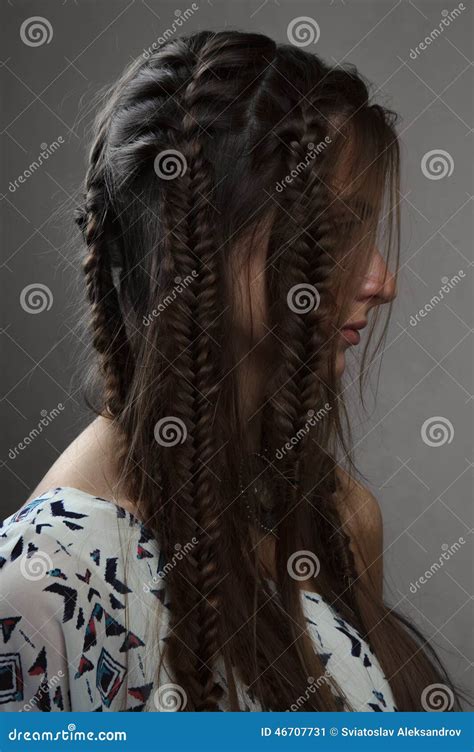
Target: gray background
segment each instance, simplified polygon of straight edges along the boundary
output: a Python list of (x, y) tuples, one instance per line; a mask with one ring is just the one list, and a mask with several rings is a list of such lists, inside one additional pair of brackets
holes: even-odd
[[(441, 22), (443, 12), (456, 6), (437, 2), (341, 2), (307, 2), (263, 0), (224, 2), (204, 0), (182, 31), (230, 28), (262, 32), (285, 42), (288, 23), (298, 15), (316, 19), (322, 34), (312, 48), (332, 63), (353, 62), (378, 90), (377, 97), (402, 114), (401, 135), (404, 166), (402, 194), (403, 237), (399, 291), (385, 348), (377, 399), (369, 398), (369, 412), (354, 411), (357, 454), (360, 467), (380, 501), (385, 521), (386, 598), (412, 617), (430, 637), (459, 683), (472, 687), (473, 648), (472, 639), (472, 347), (471, 241), (472, 235), (472, 81), (470, 77), (472, 6), (465, 0), (466, 10), (413, 61), (409, 53)], [(2, 62), (3, 123), (2, 128), (2, 233), (3, 373), (2, 377), (3, 473), (0, 518), (17, 510), (58, 455), (91, 418), (83, 404), (80, 392), (87, 336), (76, 326), (84, 311), (80, 261), (71, 218), (84, 170), (92, 97), (100, 87), (113, 81), (127, 63), (172, 25), (177, 7), (173, 2), (72, 2), (12, 2), (3, 5)], [(50, 43), (35, 47), (24, 44), (19, 34), (22, 21), (38, 14), (48, 19), (54, 31)], [(452, 174), (436, 181), (427, 177), (421, 171), (422, 155), (434, 149), (447, 151), (455, 164)], [(21, 308), (20, 295), (27, 284), (47, 284), (53, 298), (50, 309), (34, 315)], [(42, 145), (62, 137), (65, 144), (14, 193), (8, 186), (39, 154)], [(440, 290), (442, 276), (452, 277), (461, 270), (467, 275), (416, 327), (409, 319)], [(450, 420), (452, 441), (429, 447), (422, 439), (421, 428), (425, 420), (437, 417)], [(33, 442), (11, 459), (11, 450), (38, 425), (42, 411), (51, 411), (61, 402), (65, 408)], [(466, 543), (414, 594), (409, 588), (461, 535)], [(182, 12), (192, 4), (185, 1), (178, 6)]]

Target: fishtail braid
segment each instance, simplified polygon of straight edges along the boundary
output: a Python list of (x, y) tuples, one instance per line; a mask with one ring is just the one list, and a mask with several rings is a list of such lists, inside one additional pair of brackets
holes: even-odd
[(106, 412), (113, 418), (119, 418), (124, 406), (128, 389), (133, 373), (133, 358), (116, 288), (113, 281), (111, 251), (111, 226), (112, 222), (106, 201), (103, 171), (100, 164), (103, 156), (106, 127), (104, 123), (91, 150), (89, 169), (86, 178), (86, 192), (84, 209), (76, 218), (83, 231), (88, 254), (83, 263), (87, 289), (92, 311), (93, 345), (102, 357), (102, 371), (105, 379), (104, 390), (104, 400)]

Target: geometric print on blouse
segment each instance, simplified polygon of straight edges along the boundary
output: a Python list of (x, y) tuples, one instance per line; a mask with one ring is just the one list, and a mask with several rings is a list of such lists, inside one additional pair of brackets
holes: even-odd
[[(174, 681), (163, 664), (159, 678), (156, 673), (167, 632), (169, 613), (163, 571), (165, 563), (153, 535), (133, 514), (109, 501), (74, 488), (57, 487), (30, 501), (0, 524), (0, 707), (1, 711), (46, 712), (116, 711), (155, 712), (172, 708), (160, 699), (162, 691)], [(397, 711), (390, 687), (370, 646), (348, 622), (318, 594), (302, 590), (302, 603), (310, 635), (328, 674), (334, 677), (356, 711)], [(262, 707), (242, 683), (237, 688), (241, 708), (247, 711), (259, 711)], [(225, 674), (220, 659), (215, 666), (216, 679), (224, 690), (219, 710), (229, 710)]]

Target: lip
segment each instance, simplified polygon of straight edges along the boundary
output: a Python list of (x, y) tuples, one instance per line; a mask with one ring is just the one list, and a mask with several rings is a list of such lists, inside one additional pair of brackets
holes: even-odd
[(351, 345), (359, 345), (361, 338), (359, 331), (364, 328), (368, 324), (365, 320), (363, 321), (358, 321), (349, 323), (342, 327), (341, 332), (342, 337)]

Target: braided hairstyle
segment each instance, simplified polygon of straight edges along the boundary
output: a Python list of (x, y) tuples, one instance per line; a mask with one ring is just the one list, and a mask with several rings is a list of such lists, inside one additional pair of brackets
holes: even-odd
[[(299, 551), (317, 551), (321, 562), (320, 591), (372, 641), (386, 675), (394, 675), (393, 688), (399, 709), (420, 710), (421, 689), (440, 675), (403, 622), (356, 575), (353, 555), (336, 507), (337, 473), (334, 451), (342, 432), (339, 416), (340, 387), (334, 369), (334, 328), (345, 311), (340, 292), (350, 301), (355, 269), (365, 269), (371, 254), (359, 246), (363, 234), (333, 185), (334, 165), (350, 146), (352, 171), (344, 182), (381, 193), (397, 157), (392, 113), (370, 104), (366, 87), (354, 69), (330, 69), (315, 56), (255, 33), (204, 31), (187, 37), (171, 39), (145, 60), (135, 60), (111, 91), (97, 121), (85, 184), (84, 202), (76, 214), (88, 249), (84, 267), (92, 315), (93, 343), (99, 354), (104, 388), (100, 412), (113, 420), (121, 440), (117, 461), (121, 485), (155, 534), (165, 561), (171, 559), (179, 546), (192, 542), (185, 556), (168, 569), (165, 582), (170, 621), (162, 659), (187, 695), (183, 710), (218, 711), (224, 690), (216, 668), (222, 658), (232, 710), (242, 710), (236, 684), (243, 681), (264, 710), (284, 710), (298, 701), (298, 710), (339, 710), (350, 706), (309, 640), (298, 587), (288, 570), (289, 557)], [(257, 554), (255, 525), (240, 501), (240, 471), (251, 446), (250, 423), (243, 417), (238, 375), (239, 358), (232, 336), (235, 326), (234, 259), (251, 258), (256, 248), (250, 232), (269, 225), (265, 273), (271, 376), (264, 386), (260, 442), (272, 457), (297, 435), (298, 441), (265, 475), (278, 519), (275, 552), (276, 576), (272, 579)], [(308, 428), (308, 417), (329, 401), (331, 413)], [(314, 298), (305, 313), (298, 309), (301, 293)], [(316, 692), (308, 692), (308, 677), (323, 678)], [(417, 681), (407, 682), (406, 663), (415, 671)]]

